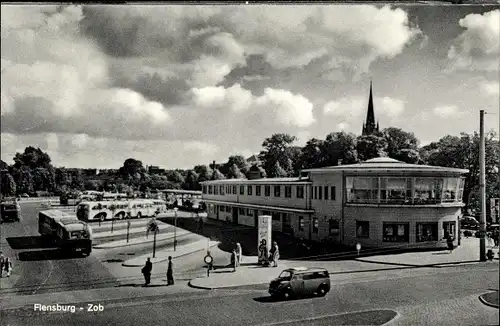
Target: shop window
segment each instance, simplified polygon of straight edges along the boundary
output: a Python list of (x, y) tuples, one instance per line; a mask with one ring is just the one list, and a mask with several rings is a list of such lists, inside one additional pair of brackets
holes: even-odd
[(265, 190), (265, 195), (266, 197), (270, 197), (270, 186), (268, 185), (266, 185), (264, 186)]
[(456, 223), (455, 221), (451, 221), (449, 222), (443, 222), (443, 238), (447, 238), (449, 234), (450, 235), (453, 237), (456, 237)]
[(239, 215), (242, 215), (240, 216), (245, 215), (245, 209), (240, 207), (239, 210)]
[(322, 200), (322, 196), (323, 198), (322, 193), (323, 188), (322, 186), (318, 186), (319, 200)]
[(301, 199), (304, 198), (304, 186), (297, 186), (296, 189), (296, 197)]
[(248, 185), (247, 188), (247, 193), (249, 196), (252, 195), (252, 185)]
[(409, 242), (409, 223), (389, 223), (383, 222), (383, 242)]
[(256, 196), (261, 196), (261, 186), (259, 185), (254, 186), (256, 187)]
[(319, 219), (316, 217), (314, 217), (313, 220), (313, 226), (312, 231), (314, 234), (318, 234), (319, 232)]
[(247, 216), (253, 216), (253, 210), (251, 209), (247, 209)]
[(327, 195), (329, 195), (328, 192), (329, 188), (328, 186), (324, 186), (324, 196), (325, 200), (327, 200), (329, 196)]
[(263, 211), (263, 215), (268, 216), (272, 215), (271, 214), (271, 212), (269, 211)]
[(330, 235), (334, 235), (338, 234), (340, 230), (339, 221), (335, 219), (331, 218), (329, 221), (329, 233)]
[(335, 186), (331, 186), (330, 189), (330, 199), (332, 200), (336, 200), (336, 188)]
[(438, 223), (416, 223), (416, 242), (437, 241), (438, 241)]
[(280, 197), (281, 193), (280, 194), (281, 187), (280, 185), (276, 185), (275, 187), (274, 185), (274, 197)]
[(287, 198), (291, 198), (292, 190), (291, 188), (293, 187), (289, 186), (285, 186), (285, 197)]
[(359, 238), (369, 238), (369, 222), (367, 221), (356, 221), (356, 237)]
[(278, 212), (272, 212), (271, 214), (273, 222), (274, 221), (281, 221), (280, 217), (280, 213)]
[(299, 231), (303, 231), (305, 230), (304, 223), (304, 218), (303, 216), (299, 216), (298, 221), (298, 227)]

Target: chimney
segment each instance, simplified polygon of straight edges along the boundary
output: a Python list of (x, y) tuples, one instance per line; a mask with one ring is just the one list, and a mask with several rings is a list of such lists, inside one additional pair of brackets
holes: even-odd
[(339, 159), (337, 163), (338, 166), (342, 165), (342, 159)]

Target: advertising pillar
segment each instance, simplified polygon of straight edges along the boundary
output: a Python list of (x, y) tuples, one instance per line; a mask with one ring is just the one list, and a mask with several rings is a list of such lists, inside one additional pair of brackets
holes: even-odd
[(268, 263), (268, 257), (272, 242), (272, 217), (268, 215), (263, 215), (258, 217), (258, 244), (257, 242), (258, 250), (258, 264), (264, 264)]

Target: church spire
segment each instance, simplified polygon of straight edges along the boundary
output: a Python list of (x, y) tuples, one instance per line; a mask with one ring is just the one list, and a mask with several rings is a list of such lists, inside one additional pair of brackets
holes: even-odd
[(370, 80), (370, 90), (369, 97), (367, 114), (366, 119), (362, 132), (363, 135), (368, 135), (378, 131), (378, 123), (375, 122), (375, 118), (373, 101), (372, 80)]

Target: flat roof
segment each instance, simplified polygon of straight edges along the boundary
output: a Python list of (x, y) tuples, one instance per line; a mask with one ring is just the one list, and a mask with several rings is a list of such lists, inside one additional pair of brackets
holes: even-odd
[(469, 172), (469, 170), (465, 169), (452, 168), (446, 167), (426, 165), (410, 164), (387, 157), (378, 157), (360, 163), (325, 167), (322, 168), (308, 169), (303, 170), (303, 172), (317, 172), (340, 171), (411, 171), (434, 172), (447, 172), (452, 173), (465, 174)]
[(201, 184), (211, 184), (209, 185), (216, 184), (265, 184), (282, 183), (305, 184), (311, 184), (312, 182), (307, 178), (301, 177), (303, 178), (297, 177), (291, 177), (287, 178), (268, 178), (250, 179), (252, 180), (244, 179), (235, 179), (213, 180), (209, 181), (201, 182)]

